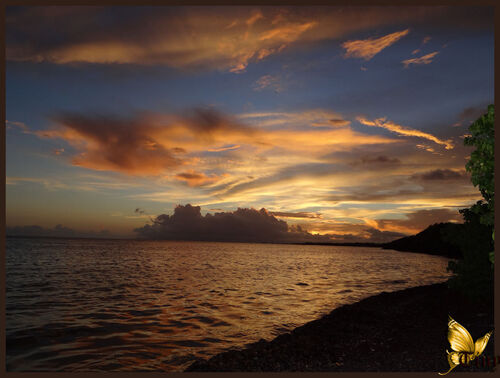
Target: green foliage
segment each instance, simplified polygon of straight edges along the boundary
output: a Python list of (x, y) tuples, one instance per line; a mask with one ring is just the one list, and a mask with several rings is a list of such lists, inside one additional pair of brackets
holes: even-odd
[(465, 295), (478, 301), (491, 300), (493, 291), (493, 271), (492, 267), (494, 262), (494, 212), (494, 106), (490, 105), (487, 113), (479, 118), (469, 127), (470, 135), (464, 139), (464, 145), (476, 147), (466, 165), (466, 170), (471, 173), (471, 182), (478, 187), (484, 199), (479, 201), (469, 208), (459, 210), (464, 219), (463, 229), (457, 233), (457, 229), (449, 230), (446, 235), (447, 239), (461, 250), (463, 260), (450, 261), (448, 269), (456, 274), (449, 282), (450, 287), (457, 289)]
[[(469, 127), (470, 135), (464, 139), (465, 146), (473, 146), (477, 148), (471, 154), (470, 159), (465, 166), (467, 171), (471, 173), (471, 180), (474, 186), (478, 186), (481, 193), (488, 207), (488, 211), (482, 213), (481, 222), (487, 225), (494, 225), (494, 106), (489, 104), (487, 113), (479, 118)], [(473, 211), (479, 211), (480, 206), (479, 202), (470, 209)]]

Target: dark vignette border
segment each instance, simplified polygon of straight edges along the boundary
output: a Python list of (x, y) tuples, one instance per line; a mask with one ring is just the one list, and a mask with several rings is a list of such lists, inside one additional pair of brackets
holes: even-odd
[[(5, 189), (6, 179), (6, 155), (5, 151), (6, 135), (5, 121), (6, 117), (6, 66), (5, 43), (5, 15), (6, 7), (10, 5), (36, 5), (40, 6), (59, 5), (116, 5), (230, 5), (292, 5), (301, 6), (324, 5), (389, 6), (461, 6), (465, 5), (474, 6), (490, 6), (495, 13), (495, 53), (494, 58), (496, 62), (500, 61), (499, 41), (500, 37), (499, 25), (500, 21), (500, 10), (495, 0), (361, 0), (245, 0), (237, 2), (226, 0), (124, 0), (5, 0), (0, 10), (1, 31), (3, 46), (0, 52), (1, 56), (1, 114), (4, 126), (0, 133), (0, 145), (2, 153), (0, 155), (0, 165), (2, 172), (0, 190), (1, 197), (0, 202), (3, 213), (0, 219), (1, 242), (0, 247), (0, 302), (2, 309), (0, 316), (0, 374), (12, 378), (47, 378), (56, 376), (60, 378), (82, 378), (92, 376), (96, 377), (103, 373), (55, 373), (51, 372), (43, 373), (28, 373), (6, 372), (6, 332), (5, 305), (6, 301), (5, 284), (5, 259), (6, 193)], [(133, 378), (147, 376), (147, 378), (181, 377), (206, 378), (223, 376), (228, 377), (277, 377), (317, 378), (330, 376), (355, 377), (372, 377), (389, 375), (393, 377), (402, 375), (406, 377), (436, 377), (438, 372), (422, 373), (397, 373), (393, 372), (369, 373), (358, 372), (354, 373), (224, 373), (131, 373), (105, 372), (108, 378), (120, 377)], [(500, 267), (498, 262), (495, 266), (495, 288), (494, 292), (495, 300), (494, 310), (495, 328), (499, 330), (500, 320), (500, 281), (498, 277), (500, 273)], [(462, 372), (459, 377), (472, 377), (479, 378), (485, 376), (491, 377), (493, 373), (472, 373)], [(499, 94), (500, 80), (495, 74), (495, 99)], [(500, 339), (495, 345), (495, 356), (500, 355)], [(500, 164), (500, 157), (497, 152), (495, 159), (495, 168)], [(500, 212), (500, 204), (497, 200), (495, 210), (496, 217)], [(498, 172), (495, 179), (495, 187), (499, 185), (498, 169), (494, 169)], [(498, 257), (500, 248), (496, 242), (495, 252)], [(495, 138), (495, 145), (499, 143), (498, 132)], [(500, 376), (499, 368), (492, 376)]]

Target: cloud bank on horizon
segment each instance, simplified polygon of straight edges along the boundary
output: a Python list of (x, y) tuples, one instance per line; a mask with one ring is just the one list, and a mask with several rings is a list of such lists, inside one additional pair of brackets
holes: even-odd
[[(6, 24), (7, 92), (7, 221), (11, 228), (37, 224), (44, 230), (53, 230), (58, 223), (75, 230), (99, 228), (121, 236), (152, 235), (190, 234), (177, 221), (183, 217), (223, 238), (215, 224), (239, 221), (262, 239), (282, 240), (298, 238), (373, 241), (418, 232), (434, 221), (460, 221), (457, 210), (481, 198), (463, 168), (471, 151), (461, 142), (467, 127), (493, 100), (493, 19), (487, 7), (267, 7), (143, 7), (8, 7)], [(147, 227), (143, 222), (154, 214), (169, 214)], [(147, 209), (144, 213), (130, 212), (131, 208)], [(215, 215), (206, 215), (211, 208), (219, 209)]]
[(271, 242), (283, 243), (318, 242), (360, 242), (368, 240), (372, 242), (387, 242), (405, 235), (404, 234), (387, 231), (381, 231), (372, 227), (364, 227), (362, 232), (369, 237), (355, 236), (351, 234), (312, 234), (298, 226), (289, 226), (286, 221), (278, 219), (275, 215), (287, 217), (291, 214), (273, 214), (263, 208), (259, 210), (254, 209), (242, 208), (229, 212), (217, 212), (213, 214), (209, 213), (203, 216), (200, 207), (189, 205), (177, 205), (172, 215), (162, 214), (156, 217), (152, 222), (134, 230), (141, 238), (156, 240), (214, 241), (239, 242)]

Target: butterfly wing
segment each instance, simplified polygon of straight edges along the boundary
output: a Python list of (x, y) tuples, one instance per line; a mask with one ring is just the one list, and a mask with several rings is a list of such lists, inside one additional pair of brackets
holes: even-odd
[(476, 357), (482, 354), (488, 342), (491, 335), (492, 335), (492, 331), (490, 332), (489, 332), (482, 337), (476, 340), (475, 345), (474, 357)]
[(462, 358), (463, 361), (464, 357), (460, 357), (464, 354), (463, 353), (455, 352), (448, 352), (447, 350), (448, 356), (447, 354), (447, 359), (450, 366), (450, 368), (447, 372), (443, 373), (437, 373), (440, 375), (445, 375), (447, 374), (457, 366), (460, 364), (460, 359)]
[(475, 345), (471, 336), (469, 332), (461, 325), (449, 316), (448, 329), (448, 340), (453, 351), (458, 352), (463, 352), (471, 354), (475, 353)]

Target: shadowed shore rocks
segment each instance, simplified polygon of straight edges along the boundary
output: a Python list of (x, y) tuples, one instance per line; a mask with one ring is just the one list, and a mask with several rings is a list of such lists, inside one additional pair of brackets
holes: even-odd
[[(334, 310), (328, 315), (297, 328), (270, 341), (262, 340), (242, 350), (231, 350), (217, 355), (207, 360), (198, 360), (188, 367), (185, 371), (369, 371), (418, 371), (441, 372), (447, 371), (449, 366), (446, 360), (446, 349), (450, 349), (447, 339), (447, 326), (448, 314), (469, 330), (474, 340), (494, 328), (492, 304), (473, 304), (447, 288), (446, 283), (411, 288), (391, 293), (385, 292), (353, 304), (343, 306)], [(490, 340), (484, 354), (493, 357), (494, 334)], [(465, 367), (459, 366), (454, 371), (488, 370), (488, 367)]]

